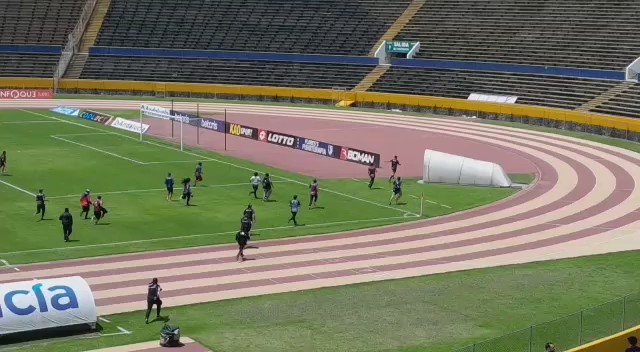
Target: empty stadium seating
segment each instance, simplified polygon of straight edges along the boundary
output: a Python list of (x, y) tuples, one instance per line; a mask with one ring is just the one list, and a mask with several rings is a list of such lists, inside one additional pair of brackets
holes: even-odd
[(141, 0), (135, 1), (113, 0), (99, 36), (97, 45), (118, 47), (176, 48), (187, 49), (252, 51), (299, 53), (318, 53), (344, 55), (366, 55), (383, 33), (407, 7), (409, 0), (353, 0), (349, 1), (337, 0)]
[(640, 1), (634, 0), (430, 0), (395, 39), (421, 41), (421, 49), (418, 58), (497, 62), (615, 70), (621, 70), (640, 56)]
[(68, 35), (76, 25), (86, 0), (5, 0), (0, 2), (0, 44), (22, 44), (65, 45)]
[(640, 83), (634, 85), (631, 89), (617, 95), (601, 105), (591, 110), (593, 111), (607, 114), (637, 118), (640, 118)]
[(191, 59), (142, 58), (90, 56), (80, 78), (95, 79), (127, 80), (173, 82), (186, 82), (249, 85), (291, 87), (325, 88), (329, 89), (339, 87), (345, 89), (351, 89), (374, 67), (370, 66), (313, 64), (284, 62)]
[(12, 54), (0, 53), (0, 77), (52, 77), (60, 55), (43, 55), (21, 54)]
[(575, 108), (601, 94), (619, 82), (610, 81), (529, 75), (466, 71), (403, 68), (392, 66), (370, 90), (380, 92), (437, 96), (466, 99), (472, 93), (477, 93), (519, 97), (516, 103), (564, 108)]

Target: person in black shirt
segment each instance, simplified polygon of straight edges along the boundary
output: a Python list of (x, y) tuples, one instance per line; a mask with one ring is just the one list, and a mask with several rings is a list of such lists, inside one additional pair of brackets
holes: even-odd
[(236, 260), (244, 261), (245, 259), (243, 251), (246, 245), (249, 238), (247, 234), (244, 232), (240, 231), (236, 233), (236, 235), (235, 239), (239, 246), (239, 250), (236, 256)]
[(266, 173), (263, 180), (262, 179), (262, 184), (264, 192), (264, 196), (263, 201), (268, 202), (269, 201), (272, 193), (273, 185), (273, 184), (268, 173)]
[(4, 175), (6, 172), (7, 158), (6, 151), (3, 151), (1, 155), (0, 153), (0, 173)]
[(194, 174), (195, 178), (193, 186), (197, 186), (197, 182), (199, 181), (203, 181), (203, 176), (202, 178), (203, 171), (203, 167), (202, 162), (198, 162), (196, 169)]
[(46, 201), (46, 197), (43, 192), (43, 189), (40, 189), (38, 193), (37, 195), (36, 193), (36, 211), (33, 216), (40, 214), (41, 214), (41, 220), (44, 220), (46, 209), (45, 203)]
[(186, 200), (186, 205), (190, 207), (190, 201), (193, 195), (191, 189), (191, 179), (189, 178), (182, 179), (183, 189), (182, 199)]
[(249, 221), (249, 228), (246, 232), (250, 240), (251, 235), (250, 231), (254, 224), (255, 224), (256, 218), (256, 214), (254, 209), (253, 209), (251, 204), (250, 203), (244, 211), (243, 216), (243, 221), (246, 217)]
[(168, 174), (165, 180), (165, 184), (167, 191), (167, 200), (170, 201), (171, 201), (173, 196), (174, 190), (174, 180), (171, 173), (168, 173)]
[(241, 232), (244, 232), (250, 239), (250, 233), (252, 225), (251, 219), (246, 216), (242, 216), (244, 217), (241, 220)]
[(145, 319), (145, 321), (148, 325), (149, 321), (149, 317), (154, 304), (157, 308), (157, 318), (160, 318), (161, 307), (162, 305), (162, 301), (160, 298), (160, 293), (162, 289), (158, 283), (158, 278), (153, 278), (151, 284), (150, 282), (148, 286), (147, 301), (147, 309)]
[(65, 242), (69, 242), (69, 238), (72, 232), (73, 218), (70, 212), (69, 213), (69, 208), (65, 208), (64, 212), (60, 215), (59, 220), (61, 221), (63, 229), (64, 236), (64, 240)]

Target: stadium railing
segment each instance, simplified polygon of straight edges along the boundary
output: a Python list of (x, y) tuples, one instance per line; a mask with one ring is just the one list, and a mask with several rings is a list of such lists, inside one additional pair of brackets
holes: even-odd
[[(350, 92), (345, 93), (344, 99), (355, 101), (355, 106), (390, 109), (397, 108), (408, 111), (427, 112), (449, 115), (470, 115), (480, 118), (505, 120), (605, 135), (613, 137), (640, 141), (640, 119), (619, 117), (611, 115), (584, 112), (548, 107), (480, 102), (461, 99), (372, 92)], [(137, 95), (156, 95), (160, 93), (167, 96), (186, 97), (227, 98), (245, 100), (263, 100), (293, 102), (314, 102), (331, 103), (336, 97), (335, 91), (328, 89), (289, 88), (229, 85), (127, 81), (85, 80), (65, 79), (60, 81), (59, 89), (68, 93), (111, 93)], [(53, 81), (45, 79), (19, 79), (8, 78), (0, 80), (0, 88), (53, 88)]]
[[(523, 352), (544, 351), (544, 345), (548, 342), (554, 342), (557, 351), (565, 351), (575, 348), (575, 352), (584, 350), (576, 347), (588, 344), (640, 325), (640, 291), (557, 319), (538, 324), (495, 338), (476, 343), (460, 349), (455, 352)], [(595, 349), (587, 351), (604, 351)]]
[(74, 29), (68, 36), (68, 40), (62, 52), (54, 77), (54, 90), (56, 89), (59, 82), (58, 81), (64, 74), (74, 55), (78, 51), (78, 46), (95, 7), (97, 0), (88, 0), (83, 8), (82, 12)]

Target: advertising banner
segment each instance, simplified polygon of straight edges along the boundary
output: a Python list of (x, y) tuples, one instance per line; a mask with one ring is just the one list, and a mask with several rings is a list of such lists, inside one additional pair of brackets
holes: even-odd
[(359, 150), (353, 148), (341, 147), (340, 154), (339, 158), (342, 160), (357, 163), (364, 165), (368, 165), (372, 163), (377, 167), (381, 166), (380, 165), (380, 155), (375, 153)]
[(97, 122), (105, 125), (109, 125), (111, 121), (114, 117), (110, 115), (88, 110), (89, 111), (84, 111), (80, 113), (80, 117), (86, 120)]
[(298, 137), (298, 142), (296, 148), (304, 151), (324, 156), (335, 158), (339, 158), (340, 154), (340, 150), (342, 147), (323, 142), (305, 138)]
[(138, 122), (125, 119), (118, 117), (111, 123), (111, 127), (112, 127), (132, 132), (139, 133), (146, 133), (150, 126), (146, 124), (142, 124)]
[(198, 116), (174, 110), (169, 112), (171, 112), (171, 119), (176, 121), (180, 121), (183, 123), (190, 124), (194, 126), (196, 126), (198, 122)]
[(260, 141), (278, 145), (291, 148), (297, 148), (297, 143), (298, 137), (290, 135), (279, 133), (274, 132), (266, 130), (259, 130), (258, 139)]
[(49, 90), (32, 90), (10, 89), (0, 89), (0, 99), (53, 99), (54, 95), (53, 91)]
[(85, 280), (78, 276), (64, 278), (35, 280), (0, 284), (0, 335), (67, 326), (86, 324), (95, 327), (97, 320), (97, 313), (94, 298), (90, 288)]
[(58, 106), (58, 107), (51, 109), (51, 111), (68, 116), (72, 116), (75, 117), (79, 116), (80, 112), (80, 109), (66, 107), (62, 106)]
[(162, 119), (166, 120), (170, 120), (172, 118), (171, 111), (172, 110), (161, 107), (150, 105), (143, 104), (142, 106), (141, 104), (141, 110), (142, 114), (148, 116)]
[(200, 118), (199, 123), (199, 127), (205, 129), (223, 133), (225, 132), (225, 122), (219, 120), (207, 118)]
[(229, 123), (226, 127), (226, 132), (232, 135), (251, 139), (258, 140), (258, 130), (254, 128), (233, 123)]

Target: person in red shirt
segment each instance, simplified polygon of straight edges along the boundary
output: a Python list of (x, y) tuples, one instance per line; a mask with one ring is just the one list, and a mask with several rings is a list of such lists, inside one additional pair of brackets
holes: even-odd
[(80, 199), (80, 202), (82, 210), (80, 216), (82, 217), (83, 214), (85, 214), (85, 219), (88, 219), (88, 216), (92, 202), (89, 189), (87, 189)]
[(309, 208), (314, 207), (316, 207), (318, 198), (319, 188), (318, 182), (317, 179), (313, 179), (313, 182), (309, 185), (310, 193), (310, 197)]
[(391, 168), (392, 174), (389, 179), (390, 184), (394, 179), (395, 179), (397, 171), (398, 166), (401, 165), (399, 161), (397, 154), (393, 159), (389, 161), (391, 164)]
[(370, 181), (367, 188), (372, 189), (375, 179), (377, 170), (375, 165), (373, 164), (375, 163), (371, 163), (368, 168), (368, 173), (370, 180)]
[(96, 200), (93, 204), (94, 208), (94, 215), (92, 219), (94, 222), (94, 224), (97, 224), (100, 219), (104, 217), (107, 213), (108, 212), (106, 208), (104, 207), (104, 203), (101, 196), (98, 196)]

